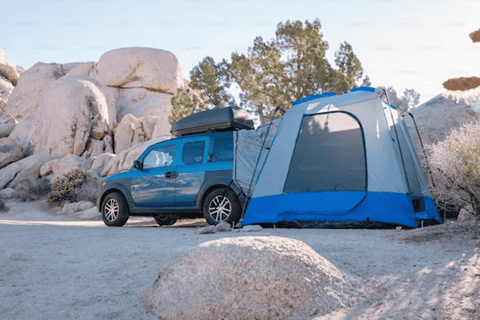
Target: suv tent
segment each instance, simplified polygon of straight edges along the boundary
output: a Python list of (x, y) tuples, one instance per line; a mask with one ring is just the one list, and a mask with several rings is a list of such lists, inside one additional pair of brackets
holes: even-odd
[[(237, 142), (236, 179), (250, 199), (241, 225), (290, 221), (318, 225), (335, 222), (378, 222), (417, 227), (424, 221), (428, 223), (441, 223), (425, 177), (403, 120), (398, 120), (396, 110), (382, 101), (373, 87), (354, 88), (348, 94), (338, 95), (331, 93), (310, 97), (294, 102), (282, 118), (275, 137), (267, 143), (252, 184), (253, 194), (239, 181), (246, 181), (244, 174), (253, 170), (245, 170), (243, 151), (247, 148), (252, 149), (248, 144)], [(242, 137), (241, 129), (238, 140)]]

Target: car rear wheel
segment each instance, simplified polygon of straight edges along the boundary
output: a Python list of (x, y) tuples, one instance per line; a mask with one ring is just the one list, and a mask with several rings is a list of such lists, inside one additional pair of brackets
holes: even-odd
[(232, 190), (225, 188), (221, 188), (213, 191), (207, 196), (204, 202), (203, 209), (203, 215), (207, 222), (211, 225), (216, 225), (222, 221), (229, 223), (231, 225), (235, 225), (239, 221), (241, 213), (241, 206), (236, 195)]
[(154, 218), (156, 222), (159, 226), (166, 225), (174, 225), (177, 220), (177, 218), (174, 218), (166, 216), (155, 216)]
[(104, 223), (108, 226), (115, 226), (120, 227), (124, 225), (127, 221), (129, 217), (129, 211), (128, 206), (124, 198), (119, 192), (114, 192), (107, 195), (104, 200), (101, 208), (102, 216)]

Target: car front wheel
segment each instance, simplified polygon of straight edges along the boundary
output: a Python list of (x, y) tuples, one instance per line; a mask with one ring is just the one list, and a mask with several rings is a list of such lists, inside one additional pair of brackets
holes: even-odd
[(124, 198), (119, 192), (114, 192), (107, 195), (104, 200), (101, 208), (102, 216), (104, 223), (108, 226), (116, 226), (120, 227), (124, 225), (127, 221), (129, 217), (129, 211), (128, 206)]
[(204, 202), (203, 209), (203, 215), (207, 222), (211, 225), (216, 225), (222, 221), (229, 223), (231, 225), (235, 225), (239, 221), (241, 213), (241, 206), (236, 195), (232, 190), (224, 188), (213, 190), (207, 197)]

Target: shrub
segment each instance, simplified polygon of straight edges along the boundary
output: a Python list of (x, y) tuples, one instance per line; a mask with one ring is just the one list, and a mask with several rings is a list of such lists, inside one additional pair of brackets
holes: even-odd
[(431, 169), (433, 178), (432, 193), (437, 203), (446, 206), (455, 207), (459, 209), (470, 204), (474, 210), (475, 215), (480, 218), (480, 121), (466, 124), (458, 129), (454, 129), (446, 139), (429, 147), (429, 165)]
[(51, 182), (45, 178), (40, 179), (33, 181), (29, 179), (25, 179), (20, 182), (15, 189), (17, 198), (22, 201), (31, 201), (38, 200), (46, 196), (50, 193), (52, 189)]
[(64, 174), (64, 177), (55, 180), (52, 187), (52, 191), (47, 195), (47, 204), (52, 207), (57, 206), (61, 206), (67, 201), (72, 202), (76, 202), (78, 198), (76, 190), (86, 183), (91, 176), (81, 170), (77, 169)]

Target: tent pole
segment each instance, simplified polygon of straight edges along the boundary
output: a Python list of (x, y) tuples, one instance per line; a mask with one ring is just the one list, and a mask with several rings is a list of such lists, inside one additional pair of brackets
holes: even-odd
[(435, 184), (433, 176), (429, 163), (428, 159), (424, 146), (416, 121), (412, 113), (408, 111), (406, 111), (408, 115), (412, 118), (416, 131), (418, 138), (419, 139), (423, 154), (426, 162), (427, 168), (431, 178), (433, 187), (435, 187)]
[(249, 202), (250, 195), (251, 189), (256, 173), (256, 172), (263, 149), (267, 138), (276, 113), (280, 110), (284, 115), (285, 111), (279, 107), (276, 107), (273, 114), (271, 119), (265, 136), (257, 159), (253, 174), (252, 175), (247, 193), (245, 199), (244, 204), (242, 207), (242, 214), (240, 220), (240, 224), (242, 223), (246, 210), (247, 202)]

